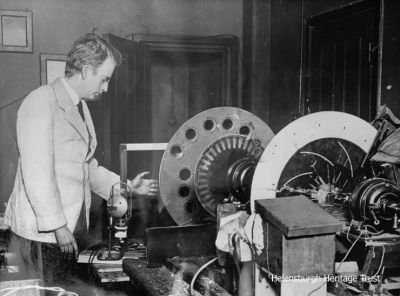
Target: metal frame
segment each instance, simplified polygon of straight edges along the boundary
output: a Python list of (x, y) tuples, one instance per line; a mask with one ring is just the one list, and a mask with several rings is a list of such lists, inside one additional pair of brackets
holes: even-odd
[(165, 150), (168, 144), (169, 143), (122, 143), (124, 144), (120, 144), (120, 181), (126, 183), (127, 181), (127, 153), (130, 151), (152, 151)]

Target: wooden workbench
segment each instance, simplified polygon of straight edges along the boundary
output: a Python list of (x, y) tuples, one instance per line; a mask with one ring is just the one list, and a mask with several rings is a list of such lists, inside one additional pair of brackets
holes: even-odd
[(165, 266), (149, 268), (147, 265), (146, 261), (142, 259), (124, 259), (123, 264), (123, 268), (125, 272), (130, 278), (133, 285), (147, 295), (152, 296), (157, 296), (180, 295), (185, 296), (189, 294), (187, 285), (183, 281), (179, 281), (179, 277), (175, 278), (175, 274), (169, 270)]
[[(171, 295), (178, 296), (190, 296), (190, 282), (193, 276), (200, 266), (206, 262), (210, 258), (175, 258), (167, 260), (166, 264), (155, 267), (149, 266), (145, 259), (123, 259), (123, 268), (125, 272), (130, 278), (133, 285), (147, 296), (167, 296)], [(194, 287), (203, 294), (205, 290), (208, 290), (210, 296), (232, 296), (227, 292), (216, 282), (214, 278), (212, 280), (206, 275), (210, 274), (206, 270), (202, 276), (201, 274)], [(213, 276), (216, 274), (212, 272)]]

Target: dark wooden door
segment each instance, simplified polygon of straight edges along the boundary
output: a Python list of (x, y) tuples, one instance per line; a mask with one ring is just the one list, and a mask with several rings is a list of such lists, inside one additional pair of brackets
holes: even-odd
[(305, 37), (303, 44), (303, 84), (304, 89), (302, 93), (303, 105), (305, 113), (328, 110), (344, 111), (358, 116), (369, 121), (375, 116), (377, 107), (378, 57), (379, 15), (379, 1), (364, 1), (344, 7), (306, 19)]
[[(138, 41), (129, 40), (109, 34), (109, 41), (123, 54), (123, 62), (121, 66), (117, 67), (111, 81), (105, 108), (109, 110), (105, 116), (104, 139), (104, 158), (115, 171), (119, 171), (119, 143), (163, 143), (168, 142), (183, 123), (196, 114), (207, 109), (220, 106), (238, 106), (237, 91), (238, 87), (237, 46), (237, 39), (225, 37), (201, 38), (155, 37), (150, 35), (135, 37)], [(138, 172), (150, 170), (153, 177), (157, 177), (162, 156), (162, 151), (146, 153), (132, 153), (128, 158), (128, 176), (132, 177)]]
[[(120, 171), (119, 154), (119, 145), (122, 143), (143, 143), (152, 141), (151, 126), (151, 103), (149, 95), (148, 82), (149, 77), (148, 56), (149, 51), (146, 45), (141, 44), (113, 35), (108, 36), (110, 43), (121, 52), (123, 60), (121, 66), (116, 68), (109, 86), (108, 96), (106, 100), (106, 108), (107, 112), (105, 120), (107, 127), (105, 127), (105, 154), (107, 160), (115, 171)], [(129, 177), (133, 177), (134, 174), (146, 168), (148, 169), (148, 164), (136, 155), (132, 154), (129, 160), (128, 169), (130, 169)]]
[[(146, 45), (142, 45), (113, 35), (107, 35), (108, 40), (121, 52), (123, 59), (122, 65), (116, 68), (109, 86), (109, 90), (100, 100), (87, 102), (94, 122), (98, 144), (95, 153), (95, 157), (101, 165), (118, 174), (120, 173), (119, 147), (121, 143), (147, 142), (151, 141), (150, 119), (147, 115), (150, 109), (150, 100), (145, 88), (147, 84), (144, 80), (148, 77), (147, 65), (148, 49)], [(102, 220), (104, 226), (108, 222), (105, 213), (103, 200), (95, 197), (92, 201), (90, 220), (92, 238), (98, 238), (103, 233), (103, 238), (107, 229), (97, 222)], [(145, 222), (148, 216), (147, 205), (143, 199), (136, 199), (135, 204), (136, 217), (130, 222), (134, 225), (129, 230), (144, 232)], [(142, 158), (138, 155), (132, 154), (129, 158), (128, 168), (130, 169), (128, 176), (131, 179), (139, 172), (149, 169), (149, 160)]]
[[(193, 116), (207, 109), (222, 106), (238, 106), (238, 64), (238, 40), (230, 36), (209, 37), (195, 36), (166, 36), (143, 34), (133, 34), (132, 38), (140, 44), (149, 46), (150, 52), (148, 61), (149, 73), (149, 79), (145, 80), (145, 87), (148, 91), (150, 103), (150, 108), (147, 114), (151, 119), (151, 142), (168, 142), (183, 123)], [(158, 173), (162, 155), (155, 155), (151, 170)]]
[[(120, 144), (125, 143), (145, 143), (152, 142), (151, 123), (151, 103), (148, 86), (149, 72), (148, 62), (149, 56), (149, 51), (147, 46), (110, 34), (107, 37), (111, 44), (120, 51), (123, 59), (121, 65), (115, 69), (114, 73), (109, 85), (108, 93), (103, 102), (103, 117), (99, 118), (102, 128), (99, 136), (98, 131), (99, 147), (103, 154), (106, 165), (113, 171), (119, 174), (121, 172), (120, 155)], [(133, 217), (130, 222), (128, 233), (129, 237), (140, 237), (144, 235), (145, 229), (148, 225), (152, 210), (151, 201), (144, 198), (134, 198), (133, 203)], [(127, 161), (127, 178), (132, 179), (139, 173), (145, 171), (150, 171), (153, 156), (151, 152), (145, 155), (133, 152), (128, 154)], [(147, 176), (151, 178), (157, 178), (157, 173)]]
[[(116, 68), (109, 86), (109, 92), (103, 103), (104, 112), (102, 120), (99, 147), (106, 164), (116, 172), (120, 172), (119, 144), (124, 143), (167, 143), (183, 123), (192, 116), (202, 111), (213, 107), (231, 105), (237, 106), (237, 41), (229, 37), (228, 42), (219, 38), (193, 40), (175, 38), (152, 42), (142, 39), (138, 42), (111, 35), (107, 35), (111, 44), (119, 50), (123, 57), (122, 65)], [(133, 217), (128, 233), (129, 237), (143, 237), (147, 227), (160, 226), (170, 222), (166, 213), (166, 218), (158, 215), (164, 207), (160, 198), (156, 199), (136, 198), (134, 202)], [(127, 175), (130, 180), (142, 171), (150, 171), (148, 177), (158, 179), (160, 165), (163, 151), (135, 151), (127, 153)]]

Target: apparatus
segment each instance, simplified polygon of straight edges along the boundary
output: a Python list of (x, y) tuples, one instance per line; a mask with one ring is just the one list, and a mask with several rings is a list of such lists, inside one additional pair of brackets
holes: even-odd
[[(343, 223), (343, 227), (336, 237), (336, 242), (342, 245), (347, 254), (341, 253), (334, 260), (342, 263), (347, 260), (357, 260), (360, 274), (365, 276), (384, 275), (386, 270), (399, 268), (398, 263), (387, 259), (400, 254), (400, 238), (398, 229), (400, 201), (399, 181), (396, 162), (377, 161), (375, 156), (394, 129), (388, 130), (377, 127), (355, 116), (341, 112), (325, 111), (304, 116), (290, 123), (275, 136), (270, 128), (256, 116), (242, 109), (230, 107), (219, 107), (204, 111), (192, 117), (179, 128), (168, 143), (159, 148), (165, 149), (160, 166), (160, 196), (168, 212), (178, 226), (185, 226), (217, 222), (219, 205), (233, 205), (232, 210), (250, 208), (253, 213), (255, 201), (265, 199), (304, 196), (325, 210), (327, 217), (331, 215)], [(123, 240), (125, 228), (131, 216), (129, 198), (123, 194), (109, 199), (109, 231)], [(261, 270), (266, 267), (265, 257), (255, 257), (256, 266)], [(383, 282), (370, 284), (366, 289), (377, 291), (382, 288)], [(264, 293), (272, 290), (262, 286), (257, 288), (257, 295), (277, 295)], [(126, 180), (126, 167), (121, 166), (121, 181)], [(354, 284), (359, 288), (366, 283), (361, 279)], [(351, 252), (353, 247), (363, 251), (356, 253)], [(121, 164), (125, 158), (121, 151)], [(109, 244), (109, 251), (114, 247)], [(266, 275), (260, 272), (261, 277)]]
[[(311, 114), (297, 119), (284, 128), (275, 136), (266, 124), (247, 111), (228, 107), (222, 107), (204, 111), (196, 115), (181, 126), (167, 145), (161, 164), (160, 175), (160, 189), (161, 197), (169, 213), (178, 225), (189, 225), (217, 220), (217, 206), (223, 204), (238, 204), (244, 206), (250, 203), (253, 213), (255, 201), (260, 199), (281, 198), (300, 195), (305, 196), (325, 210), (327, 217), (331, 215), (343, 223), (343, 228), (337, 236), (338, 244), (343, 242), (343, 248), (351, 254), (352, 245), (356, 245), (364, 251), (355, 257), (345, 258), (344, 253), (335, 260), (351, 259), (356, 260), (361, 274), (370, 276), (388, 269), (399, 267), (386, 258), (400, 253), (400, 239), (398, 233), (398, 221), (400, 199), (398, 182), (393, 173), (387, 173), (396, 169), (394, 164), (385, 162), (378, 163), (372, 159), (383, 139), (387, 137), (388, 133), (355, 116), (341, 112), (328, 111)], [(380, 234), (387, 235), (392, 242), (391, 247), (385, 249), (386, 256), (375, 251), (388, 242)], [(265, 267), (266, 261), (256, 261), (260, 267)], [(265, 295), (265, 289), (261, 289), (261, 295)]]
[[(356, 280), (351, 283), (336, 283), (331, 292), (344, 293), (351, 286), (361, 292), (367, 290), (374, 293), (380, 293), (387, 288), (400, 288), (399, 283), (384, 284), (386, 280), (391, 281), (389, 275), (399, 269), (399, 263), (392, 259), (400, 254), (400, 240), (398, 226), (399, 218), (400, 193), (398, 180), (395, 176), (398, 168), (396, 163), (381, 160), (376, 162), (376, 155), (389, 135), (387, 129), (377, 128), (371, 124), (355, 116), (340, 112), (327, 111), (312, 114), (299, 118), (281, 130), (272, 140), (266, 148), (257, 165), (252, 182), (251, 199), (253, 208), (256, 200), (302, 195), (307, 197), (343, 223), (342, 229), (336, 237), (337, 246), (341, 246), (336, 258), (338, 272), (346, 260), (355, 261), (358, 266)], [(257, 261), (261, 267), (266, 266), (266, 261)], [(375, 279), (374, 283), (364, 279)], [(351, 252), (355, 247), (358, 252)], [(265, 286), (258, 291), (265, 291)]]
[(204, 111), (192, 117), (179, 128), (168, 143), (162, 158), (160, 169), (160, 194), (163, 202), (171, 216), (178, 225), (189, 225), (207, 221), (216, 221), (217, 204), (235, 201), (244, 205), (250, 201), (251, 182), (255, 168), (265, 148), (274, 135), (266, 123), (250, 112), (235, 107), (219, 107)]
[[(119, 182), (112, 185), (109, 198), (107, 202), (107, 208), (108, 224), (107, 228), (108, 232), (108, 247), (100, 252), (97, 257), (100, 260), (110, 261), (123, 259), (122, 258), (126, 249), (125, 243), (127, 238), (128, 223), (132, 216), (132, 195), (128, 184), (124, 182)], [(114, 187), (119, 186), (118, 190)]]

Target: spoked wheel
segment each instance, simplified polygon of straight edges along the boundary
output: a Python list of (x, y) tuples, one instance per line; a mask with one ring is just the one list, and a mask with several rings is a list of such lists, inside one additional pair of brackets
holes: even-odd
[(321, 203), (328, 201), (334, 202), (335, 201), (339, 202), (350, 195), (356, 184), (367, 174), (366, 169), (362, 165), (366, 153), (359, 147), (351, 142), (343, 139), (333, 138), (324, 138), (308, 143), (293, 155), (286, 164), (280, 177), (277, 188), (277, 197), (303, 194), (317, 200)]
[(346, 113), (329, 111), (314, 113), (300, 118), (288, 125), (275, 136), (265, 149), (255, 170), (252, 186), (251, 201), (254, 207), (254, 200), (297, 195), (306, 195), (321, 202), (330, 201), (335, 203), (347, 198), (359, 181), (368, 173), (361, 165), (375, 138), (377, 130), (367, 122), (355, 116)]

